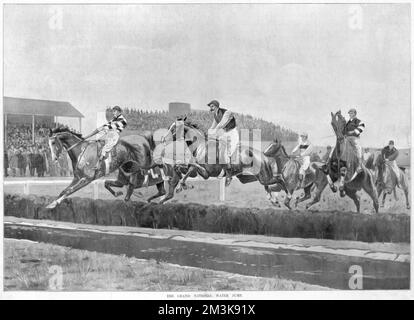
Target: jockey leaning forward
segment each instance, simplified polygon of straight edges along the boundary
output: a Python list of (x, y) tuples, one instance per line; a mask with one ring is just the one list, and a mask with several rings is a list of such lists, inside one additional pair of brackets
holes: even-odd
[[(220, 104), (217, 100), (213, 100), (206, 105), (210, 108), (210, 110), (213, 114), (213, 122), (209, 130), (209, 134), (214, 133), (218, 139), (225, 142), (226, 146), (226, 155), (227, 167), (225, 171), (226, 175), (226, 185), (228, 185), (232, 179), (231, 162), (231, 157), (237, 147), (239, 143), (239, 137), (238, 130), (236, 124), (236, 120), (232, 112), (224, 108), (220, 108)], [(224, 177), (224, 171), (221, 172), (220, 177)]]
[(89, 138), (99, 133), (103, 133), (104, 134), (100, 137), (104, 139), (105, 143), (101, 151), (101, 154), (94, 168), (92, 169), (98, 170), (100, 167), (103, 160), (106, 159), (107, 153), (111, 151), (112, 149), (117, 143), (119, 141), (120, 135), (119, 135), (124, 129), (127, 125), (127, 122), (125, 118), (122, 114), (122, 110), (119, 106), (115, 106), (112, 108), (113, 118), (109, 122), (98, 128), (90, 134), (85, 137), (85, 139)]
[(308, 134), (304, 132), (305, 133), (301, 133), (298, 144), (292, 151), (292, 153), (294, 153), (299, 150), (301, 166), (299, 170), (299, 174), (300, 188), (304, 188), (305, 186), (305, 176), (306, 172), (310, 165), (310, 155), (312, 152), (313, 147), (311, 143), (308, 139)]
[(383, 148), (381, 152), (381, 155), (386, 162), (390, 167), (396, 176), (398, 180), (397, 180), (399, 183), (400, 179), (400, 170), (397, 164), (396, 160), (399, 155), (399, 151), (395, 148), (393, 140), (390, 140), (388, 145)]

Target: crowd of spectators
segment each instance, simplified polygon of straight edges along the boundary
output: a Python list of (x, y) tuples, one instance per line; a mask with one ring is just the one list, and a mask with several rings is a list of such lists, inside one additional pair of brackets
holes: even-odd
[(70, 176), (70, 161), (66, 152), (62, 153), (57, 163), (51, 161), (51, 153), (48, 144), (48, 132), (50, 127), (55, 125), (36, 123), (34, 133), (34, 140), (32, 136), (32, 129), (31, 125), (23, 124), (7, 124), (4, 154), (4, 176), (21, 177), (27, 177), (62, 176)]
[[(168, 111), (148, 111), (133, 109), (125, 109), (124, 114), (128, 122), (128, 130), (145, 131), (153, 131), (162, 128), (168, 128), (175, 119)], [(235, 113), (238, 129), (261, 129), (261, 140), (272, 140), (276, 137), (284, 141), (297, 141), (298, 137), (297, 133), (289, 129), (280, 126), (268, 121), (247, 115)], [(211, 126), (212, 120), (212, 115), (207, 111), (193, 111), (187, 115), (187, 118), (198, 125), (205, 131)], [(107, 109), (109, 119), (110, 117), (110, 109)]]

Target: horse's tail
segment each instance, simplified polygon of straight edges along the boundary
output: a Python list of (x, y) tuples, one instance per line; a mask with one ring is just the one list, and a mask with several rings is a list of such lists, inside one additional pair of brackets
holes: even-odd
[(142, 134), (145, 139), (147, 140), (151, 150), (154, 150), (156, 146), (154, 140), (152, 132), (148, 131), (147, 131)]

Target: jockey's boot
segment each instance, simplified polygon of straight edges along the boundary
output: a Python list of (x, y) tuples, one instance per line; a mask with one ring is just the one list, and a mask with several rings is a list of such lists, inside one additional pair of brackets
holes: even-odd
[(105, 154), (101, 154), (101, 155), (98, 160), (96, 164), (92, 169), (97, 170), (99, 170), (101, 166), (102, 162), (105, 158)]
[(301, 173), (299, 175), (299, 179), (300, 185), (299, 183), (299, 188), (303, 189), (305, 186), (305, 175)]
[(232, 180), (233, 172), (231, 165), (232, 164), (228, 164), (225, 170), (225, 175), (226, 179), (225, 184), (226, 187), (229, 186)]

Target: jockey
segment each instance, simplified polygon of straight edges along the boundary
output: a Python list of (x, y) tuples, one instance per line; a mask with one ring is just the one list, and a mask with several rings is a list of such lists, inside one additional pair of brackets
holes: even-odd
[(361, 134), (365, 128), (365, 124), (361, 120), (356, 117), (357, 113), (356, 109), (351, 108), (348, 113), (350, 118), (348, 122), (346, 123), (345, 130), (344, 134), (348, 137), (348, 139), (354, 148), (358, 158), (358, 165), (356, 169), (357, 173), (362, 171), (362, 148), (359, 141)]
[(96, 170), (100, 168), (102, 162), (106, 157), (108, 152), (110, 152), (115, 145), (116, 145), (120, 138), (119, 134), (123, 131), (127, 124), (126, 118), (122, 115), (122, 109), (118, 106), (114, 106), (112, 109), (113, 114), (113, 118), (108, 122), (102, 126), (98, 128), (89, 135), (85, 137), (85, 139), (89, 138), (97, 134), (102, 132), (104, 134), (100, 137), (105, 139), (105, 144), (101, 150), (101, 154), (94, 168), (92, 168)]
[(310, 163), (310, 155), (312, 152), (313, 146), (309, 140), (308, 139), (308, 134), (304, 132), (300, 134), (300, 137), (298, 143), (298, 145), (292, 150), (292, 154), (299, 150), (300, 154), (300, 155), (301, 166), (299, 172), (300, 188), (304, 188), (305, 187), (304, 182), (305, 184), (305, 176), (306, 172), (309, 167)]
[[(217, 100), (213, 100), (207, 104), (213, 114), (213, 122), (209, 130), (209, 132), (213, 131), (217, 136), (220, 141), (225, 141), (226, 145), (227, 155), (228, 160), (227, 164), (226, 177), (226, 184), (228, 185), (232, 179), (231, 174), (231, 156), (236, 149), (239, 142), (239, 137), (238, 130), (236, 124), (236, 120), (232, 112), (224, 108), (220, 108), (220, 104)], [(222, 172), (221, 177), (225, 174)]]
[(390, 140), (388, 145), (383, 148), (381, 152), (381, 155), (386, 162), (390, 165), (390, 167), (395, 174), (399, 182), (400, 178), (400, 170), (397, 164), (396, 160), (399, 155), (399, 151), (395, 148), (393, 140)]

